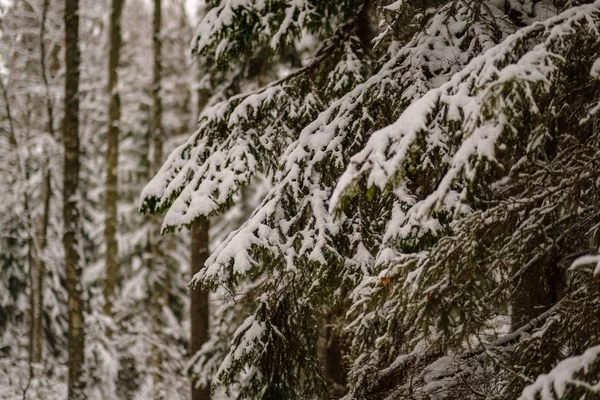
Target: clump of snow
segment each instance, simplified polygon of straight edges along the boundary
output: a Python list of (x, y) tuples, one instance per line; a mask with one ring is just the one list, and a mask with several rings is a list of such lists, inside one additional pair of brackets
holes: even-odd
[(584, 266), (595, 265), (593, 272), (594, 277), (600, 275), (600, 249), (598, 254), (581, 256), (574, 261), (569, 269), (576, 269)]
[(597, 79), (600, 79), (600, 59), (597, 59), (594, 63), (591, 69), (591, 76)]
[(576, 386), (581, 386), (593, 392), (600, 392), (600, 381), (591, 384), (576, 378), (577, 374), (590, 372), (590, 367), (599, 362), (600, 358), (600, 346), (596, 346), (589, 349), (582, 355), (568, 358), (562, 361), (547, 374), (539, 376), (534, 383), (526, 387), (518, 400), (552, 400), (563, 397), (569, 385)]

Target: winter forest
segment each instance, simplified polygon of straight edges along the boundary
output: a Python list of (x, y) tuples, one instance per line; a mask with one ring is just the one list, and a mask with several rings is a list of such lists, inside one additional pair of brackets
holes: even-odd
[(600, 400), (600, 0), (152, 0), (0, 0), (0, 400), (328, 400), (426, 400)]

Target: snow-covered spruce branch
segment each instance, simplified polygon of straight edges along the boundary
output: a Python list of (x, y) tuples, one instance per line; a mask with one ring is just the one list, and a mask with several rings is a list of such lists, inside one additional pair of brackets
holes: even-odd
[[(396, 356), (387, 368), (370, 370), (368, 360), (362, 359), (357, 360), (356, 372), (363, 371), (358, 376), (357, 386), (343, 399), (351, 400), (374, 396), (384, 399), (427, 399), (437, 396), (448, 398), (476, 399), (482, 397), (493, 399), (508, 398), (515, 388), (506, 388), (497, 373), (487, 378), (481, 376), (490, 365), (501, 369), (507, 367), (506, 374), (519, 374), (510, 368), (512, 356), (521, 352), (528, 354), (527, 344), (551, 336), (556, 332), (551, 329), (564, 316), (573, 313), (568, 304), (582, 295), (582, 290), (578, 290), (563, 299), (549, 309), (512, 332), (498, 335), (499, 337), (491, 342), (487, 341), (488, 334), (482, 333), (477, 337), (471, 338), (474, 347), (465, 349), (449, 356), (440, 352), (435, 340), (431, 342), (422, 342), (409, 353)], [(588, 377), (593, 379), (592, 366), (600, 363), (600, 358), (589, 353), (584, 366), (578, 356), (569, 362), (565, 361), (563, 365), (572, 367), (568, 375), (558, 376), (559, 367), (548, 374), (540, 376), (536, 382), (525, 389), (520, 399), (538, 398), (529, 396), (544, 390), (543, 399), (563, 399), (566, 385), (579, 386), (590, 392), (599, 392), (600, 388), (595, 388), (591, 384), (576, 380), (573, 376), (583, 369), (589, 373)], [(559, 391), (551, 392), (555, 380)], [(557, 397), (548, 396), (549, 393), (557, 394)], [(526, 381), (531, 382), (530, 378), (522, 377)], [(569, 368), (561, 369), (564, 373)], [(486, 383), (481, 380), (490, 379)]]
[(361, 151), (355, 155), (337, 185), (331, 203), (332, 210), (353, 195), (353, 185), (364, 179), (369, 187), (373, 186), (383, 190), (400, 184), (405, 165), (412, 161), (411, 152), (420, 140), (432, 138), (442, 142), (437, 145), (444, 150), (447, 136), (452, 133), (465, 138), (453, 154), (448, 154), (443, 165), (446, 171), (436, 188), (417, 211), (421, 218), (443, 204), (443, 198), (450, 193), (450, 187), (462, 178), (464, 182), (461, 187), (474, 179), (479, 166), (484, 166), (483, 159), (493, 162), (495, 158), (495, 147), (500, 146), (502, 137), (515, 131), (514, 124), (528, 107), (535, 114), (540, 112), (538, 103), (548, 93), (560, 75), (560, 68), (567, 62), (569, 53), (576, 51), (571, 42), (577, 33), (588, 35), (591, 40), (598, 37), (599, 2), (568, 9), (557, 17), (523, 28), (498, 45), (476, 58), (465, 68), (448, 82), (411, 104), (396, 122), (374, 133)]
[[(351, 386), (363, 386), (374, 372), (389, 368), (397, 355), (408, 353), (435, 337), (440, 353), (463, 352), (469, 337), (493, 325), (494, 319), (509, 312), (511, 295), (522, 293), (521, 282), (544, 265), (556, 266), (555, 253), (580, 251), (577, 238), (589, 233), (595, 221), (596, 183), (588, 172), (596, 167), (590, 122), (579, 124), (597, 99), (598, 87), (589, 72), (598, 55), (598, 4), (581, 6), (507, 36), (516, 29), (501, 10), (488, 3), (457, 1), (429, 11), (427, 27), (406, 43), (389, 44), (390, 60), (362, 84), (348, 83), (349, 93), (340, 95), (334, 78), (310, 81), (335, 93), (318, 98), (321, 108), (302, 118), (288, 118), (280, 104), (304, 104), (304, 96), (290, 96), (289, 90), (300, 81), (295, 78), (257, 92), (261, 107), (250, 96), (213, 108), (200, 123), (203, 131), (169, 160), (173, 168), (154, 182), (154, 204), (146, 203), (151, 211), (168, 210), (165, 227), (187, 225), (200, 215), (212, 215), (224, 209), (233, 194), (251, 178), (254, 169), (270, 170), (275, 186), (245, 224), (222, 243), (192, 283), (212, 288), (225, 287), (234, 294), (246, 280), (261, 281), (256, 310), (236, 333), (226, 332), (232, 344), (217, 374), (221, 385), (241, 385), (242, 396), (318, 397), (318, 364), (313, 357), (317, 317), (323, 308), (342, 303), (353, 292), (352, 323), (347, 331), (353, 336)], [(344, 41), (336, 64), (347, 78), (359, 81), (352, 40)], [(515, 376), (538, 376), (542, 368), (527, 374), (517, 370)], [(564, 325), (556, 323), (560, 336), (566, 337)], [(406, 370), (409, 379), (420, 371)], [(470, 383), (474, 393), (486, 393)], [(491, 373), (495, 367), (487, 365), (484, 373)], [(497, 297), (487, 297), (501, 286)], [(586, 47), (586, 56), (575, 51)], [(573, 107), (567, 118), (563, 109)]]
[(237, 1), (226, 0), (221, 2), (206, 13), (198, 28), (192, 43), (192, 49), (197, 54), (214, 53), (217, 60), (239, 57), (239, 53), (246, 54), (252, 53), (257, 43), (267, 41), (272, 49), (276, 50), (287, 44), (293, 44), (293, 40), (301, 33), (302, 28), (305, 24), (316, 26), (314, 19), (322, 17), (321, 13), (326, 6), (319, 7), (311, 1), (305, 0), (296, 1), (282, 0), (267, 2), (258, 2), (249, 0)]
[[(380, 254), (378, 273), (364, 278), (354, 291), (350, 314), (356, 319), (346, 328), (354, 334), (353, 347), (358, 354), (370, 354), (371, 362), (384, 368), (398, 343), (405, 349), (417, 348), (422, 341), (434, 341), (438, 349), (449, 345), (460, 348), (467, 337), (489, 327), (497, 313), (506, 312), (506, 304), (518, 288), (522, 277), (539, 268), (540, 263), (551, 262), (551, 253), (569, 252), (569, 243), (577, 243), (582, 232), (588, 234), (600, 216), (596, 207), (599, 197), (592, 195), (574, 207), (573, 200), (595, 185), (595, 177), (588, 171), (600, 169), (600, 154), (596, 153), (592, 164), (578, 162), (586, 158), (586, 152), (569, 147), (548, 168), (557, 170), (553, 176), (540, 178), (536, 172), (530, 177), (521, 175), (518, 183), (528, 188), (517, 196), (503, 200), (484, 211), (472, 212), (450, 225), (450, 230), (426, 251), (396, 254), (392, 247)], [(357, 380), (367, 382), (372, 379), (364, 367), (366, 360), (362, 359)], [(433, 327), (439, 339), (432, 339), (428, 334)], [(378, 343), (375, 349), (369, 348), (369, 343)], [(514, 224), (519, 215), (527, 217)], [(587, 147), (587, 154), (594, 154), (591, 148)]]
[[(449, 6), (443, 8), (434, 18), (429, 28), (403, 48), (371, 78), (335, 102), (302, 130), (298, 140), (291, 145), (281, 157), (281, 172), (277, 173), (275, 179), (277, 183), (261, 207), (240, 230), (237, 235), (233, 235), (219, 247), (207, 265), (211, 266), (201, 275), (214, 283), (218, 274), (222, 273), (220, 281), (225, 282), (231, 277), (249, 270), (254, 262), (248, 251), (253, 245), (263, 246), (277, 257), (283, 257), (288, 266), (293, 264), (293, 260), (283, 256), (294, 243), (303, 243), (296, 256), (319, 262), (324, 261), (324, 251), (334, 256), (339, 252), (332, 247), (333, 238), (340, 228), (328, 212), (328, 201), (337, 178), (351, 156), (361, 147), (373, 128), (385, 123), (396, 113), (395, 108), (403, 109), (415, 98), (419, 97), (435, 84), (427, 75), (427, 71), (439, 67), (440, 62), (450, 54), (457, 54), (462, 46), (472, 49), (492, 47), (490, 27), (476, 20), (471, 24), (449, 24), (454, 19), (447, 14), (454, 8)], [(477, 53), (466, 52), (454, 63), (444, 65), (436, 79), (451, 75)], [(461, 20), (471, 20), (474, 9), (463, 6), (454, 17)], [(440, 46), (439, 56), (425, 55), (424, 50), (433, 46)], [(234, 271), (226, 273), (232, 260), (237, 260)], [(360, 242), (360, 232), (349, 235), (357, 238), (354, 247)], [(273, 227), (270, 221), (276, 214), (279, 222)], [(462, 36), (458, 43), (450, 39), (453, 35)], [(285, 236), (277, 240), (281, 228)], [(304, 214), (310, 215), (304, 222)]]
[[(276, 162), (285, 148), (297, 135), (296, 129), (314, 118), (327, 102), (327, 96), (340, 91), (341, 87), (355, 85), (357, 79), (361, 80), (367, 66), (354, 57), (351, 68), (341, 67), (347, 63), (349, 51), (363, 53), (362, 45), (353, 39), (354, 19), (341, 26), (331, 38), (325, 41), (309, 64), (264, 87), (249, 93), (238, 95), (204, 110), (200, 118), (198, 130), (188, 141), (173, 152), (158, 173), (142, 192), (141, 210), (152, 212), (166, 212), (163, 225), (163, 230), (189, 225), (198, 218), (221, 212), (230, 205), (232, 196), (251, 181), (252, 177), (259, 171), (267, 172), (276, 168)], [(345, 85), (328, 84), (331, 92), (327, 91), (318, 96), (310, 91), (313, 82), (333, 67), (333, 76), (327, 80), (346, 81)]]
[(600, 391), (600, 383), (597, 378), (600, 367), (600, 346), (595, 346), (586, 350), (582, 355), (570, 357), (562, 361), (547, 374), (539, 376), (533, 384), (527, 386), (518, 400), (550, 400), (573, 398), (586, 398), (586, 396), (596, 396)]

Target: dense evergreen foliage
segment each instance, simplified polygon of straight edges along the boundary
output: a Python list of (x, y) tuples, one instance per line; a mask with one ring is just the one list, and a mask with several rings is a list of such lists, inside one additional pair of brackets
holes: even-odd
[(600, 6), (599, 0), (196, 0), (0, 0), (0, 285), (0, 399), (161, 399), (370, 400), (419, 399), (576, 400), (600, 399)]
[[(246, 221), (217, 247), (191, 284), (227, 292), (219, 326), (197, 360), (196, 371), (240, 398), (289, 399), (325, 398), (327, 393), (345, 393), (345, 399), (424, 398), (565, 399), (598, 398), (599, 342), (598, 295), (600, 133), (597, 126), (600, 94), (600, 3), (464, 0), (425, 2), (359, 0), (331, 2), (277, 0), (261, 2), (244, 0), (215, 2), (202, 21), (192, 46), (198, 58), (209, 61), (210, 73), (225, 74), (266, 53), (272, 66), (284, 66), (287, 54), (298, 54), (305, 42), (321, 43), (301, 66), (290, 65), (263, 87), (229, 97), (202, 112), (196, 133), (173, 152), (142, 194), (142, 210), (165, 213), (163, 231), (169, 231), (224, 212), (262, 175), (271, 181), (271, 188)], [(324, 328), (336, 330), (341, 356), (337, 367), (345, 373), (333, 377), (330, 357), (320, 357), (319, 339)]]

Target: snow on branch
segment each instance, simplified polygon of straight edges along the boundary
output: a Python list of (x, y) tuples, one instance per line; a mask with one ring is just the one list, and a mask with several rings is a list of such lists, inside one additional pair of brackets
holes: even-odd
[[(471, 49), (491, 47), (489, 25), (476, 21), (470, 24), (457, 22), (452, 19), (468, 21), (473, 18), (474, 8), (465, 6), (458, 9), (444, 7), (433, 19), (428, 28), (396, 53), (392, 59), (367, 81), (357, 85), (304, 127), (298, 139), (289, 146), (280, 159), (280, 169), (274, 177), (277, 182), (263, 204), (239, 230), (231, 234), (207, 262), (207, 268), (196, 276), (193, 283), (203, 282), (222, 283), (234, 276), (242, 275), (251, 270), (250, 265), (258, 265), (251, 252), (264, 248), (276, 259), (281, 259), (289, 268), (300, 259), (323, 264), (328, 257), (336, 257), (338, 251), (333, 244), (343, 222), (335, 220), (329, 212), (329, 200), (337, 179), (347, 164), (350, 156), (361, 148), (373, 127), (385, 123), (387, 110), (393, 106), (404, 107), (468, 63), (473, 52), (460, 53), (461, 45)], [(461, 54), (451, 63), (443, 63), (449, 54)], [(427, 71), (440, 68), (438, 76), (432, 80)], [(354, 232), (348, 236), (360, 241), (360, 233)], [(436, 48), (433, 54), (426, 54), (424, 49)], [(481, 14), (491, 12), (490, 8), (482, 9)], [(459, 41), (453, 40), (453, 36), (461, 36)], [(362, 260), (370, 259), (361, 255)]]
[(586, 393), (591, 394), (600, 392), (600, 382), (597, 377), (600, 369), (600, 346), (596, 346), (590, 348), (581, 355), (570, 357), (560, 362), (548, 373), (539, 376), (534, 383), (526, 387), (518, 400), (551, 400), (572, 398), (567, 395), (571, 394), (575, 398), (587, 398)]
[(598, 276), (600, 273), (600, 249), (597, 254), (584, 255), (576, 259), (572, 264), (570, 268), (572, 270), (577, 269), (583, 267), (594, 266), (593, 273), (594, 276)]
[[(279, 157), (289, 143), (297, 137), (296, 127), (306, 125), (323, 107), (323, 100), (310, 91), (311, 80), (322, 70), (329, 69), (333, 63), (335, 78), (347, 81), (348, 85), (354, 85), (357, 79), (362, 79), (360, 71), (365, 69), (365, 65), (360, 66), (355, 58), (349, 67), (339, 67), (339, 64), (348, 64), (347, 53), (351, 47), (356, 51), (359, 44), (351, 39), (351, 24), (346, 24), (330, 39), (323, 43), (311, 63), (264, 87), (252, 92), (235, 96), (204, 110), (200, 118), (198, 130), (188, 141), (173, 151), (157, 174), (142, 192), (140, 207), (144, 212), (166, 212), (162, 230), (168, 230), (188, 225), (201, 217), (206, 217), (225, 210), (230, 204), (232, 197), (260, 171), (266, 172), (275, 168)], [(340, 86), (332, 86), (331, 91), (340, 91)]]
[(294, 44), (297, 38), (306, 33), (324, 31), (334, 26), (340, 21), (344, 21), (348, 10), (358, 9), (362, 5), (361, 1), (329, 2), (317, 2), (310, 0), (277, 0), (265, 1), (243, 0), (225, 0), (209, 10), (198, 26), (196, 34), (191, 44), (193, 52), (200, 55), (211, 55), (220, 65), (227, 66), (230, 59), (239, 59), (252, 54), (254, 50), (260, 46), (267, 46), (275, 51)]
[[(513, 123), (526, 109), (534, 113), (539, 112), (537, 102), (550, 88), (562, 63), (570, 50), (567, 42), (571, 36), (586, 29), (592, 34), (597, 33), (600, 2), (569, 9), (558, 16), (522, 29), (472, 61), (468, 66), (439, 88), (432, 90), (405, 110), (396, 122), (373, 134), (364, 148), (353, 157), (350, 164), (340, 179), (332, 197), (331, 210), (340, 206), (342, 199), (352, 195), (358, 182), (364, 180), (369, 187), (376, 187), (383, 191), (402, 182), (402, 171), (411, 160), (411, 154), (419, 139), (451, 130), (464, 138), (461, 146), (447, 159), (445, 167), (446, 172), (435, 189), (416, 212), (419, 217), (423, 217), (440, 206), (454, 184), (461, 179), (463, 188), (474, 179), (482, 160), (494, 161), (501, 137), (508, 132), (514, 132)], [(529, 47), (531, 42), (537, 42), (537, 46)]]

